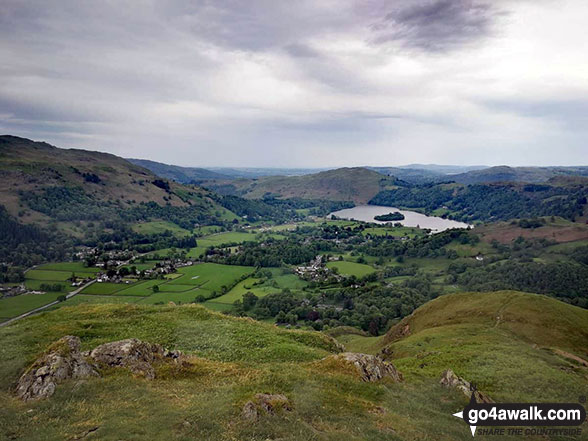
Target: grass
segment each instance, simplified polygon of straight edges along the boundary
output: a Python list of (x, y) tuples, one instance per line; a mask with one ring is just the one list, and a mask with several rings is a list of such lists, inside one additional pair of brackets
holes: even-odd
[(332, 268), (337, 268), (341, 275), (361, 277), (372, 273), (376, 270), (374, 268), (368, 265), (353, 262), (343, 261), (335, 261), (327, 263), (327, 267)]
[(235, 243), (242, 243), (248, 241), (255, 241), (255, 235), (251, 233), (239, 232), (223, 232), (221, 233), (213, 234), (201, 237), (197, 239), (197, 247), (193, 248), (188, 252), (188, 257), (197, 258), (204, 253), (207, 248), (213, 246), (217, 247), (224, 244)]
[(45, 305), (54, 301), (64, 293), (46, 293), (44, 294), (26, 294), (0, 299), (0, 321), (4, 321), (8, 319)]
[(65, 271), (79, 273), (77, 272), (86, 273), (96, 273), (100, 271), (100, 269), (95, 267), (86, 267), (83, 262), (60, 262), (56, 263), (51, 263), (40, 265), (36, 269), (44, 270)]
[[(578, 313), (571, 306), (529, 302), (537, 308), (534, 313), (515, 315), (532, 295), (504, 294), (493, 299), (469, 298), (465, 295), (438, 299), (414, 314), (414, 334), (393, 344), (395, 361), (407, 379), (404, 383), (363, 383), (350, 365), (323, 358), (336, 350), (332, 340), (317, 332), (289, 331), (251, 320), (227, 317), (198, 306), (158, 306), (91, 304), (65, 307), (27, 319), (0, 330), (0, 437), (34, 441), (84, 438), (106, 440), (191, 440), (195, 439), (250, 440), (409, 440), (465, 441), (471, 439), (469, 428), (451, 414), (464, 408), (468, 400), (462, 393), (440, 387), (438, 377), (443, 368), (454, 367), (458, 373), (478, 382), (496, 399), (529, 401), (535, 397), (548, 401), (575, 401), (586, 389), (587, 379), (580, 373), (560, 369), (566, 365), (549, 351), (535, 349), (508, 328), (492, 328), (491, 316), (510, 299), (514, 306), (501, 309), (509, 313), (509, 324), (553, 311), (556, 319), (568, 316), (546, 339), (551, 343), (564, 341), (569, 326), (586, 326), (585, 311)], [(121, 370), (104, 371), (101, 378), (68, 381), (58, 386), (53, 398), (23, 404), (14, 397), (12, 387), (21, 372), (55, 340), (67, 334), (80, 336), (85, 351), (105, 342), (133, 337), (183, 351), (189, 357), (185, 365), (156, 366), (156, 380), (148, 381)], [(292, 402), (293, 410), (262, 417), (256, 423), (244, 422), (240, 416), (242, 405), (261, 392), (285, 394)], [(342, 331), (336, 337), (349, 339), (350, 347), (368, 352), (378, 346), (376, 339)], [(457, 323), (450, 321), (451, 305), (458, 305)], [(436, 332), (433, 326), (439, 319), (442, 326)], [(520, 439), (516, 437), (500, 437), (506, 440)]]
[(149, 235), (154, 234), (160, 234), (165, 232), (170, 231), (174, 236), (181, 237), (187, 236), (191, 234), (188, 230), (184, 229), (173, 223), (168, 221), (153, 221), (149, 222), (146, 222), (134, 224), (132, 227), (133, 231), (137, 232), (137, 233)]
[(249, 267), (237, 266), (216, 264), (212, 263), (203, 263), (181, 268), (177, 272), (183, 275), (169, 282), (171, 284), (201, 286), (210, 291), (219, 291), (223, 286), (230, 287), (241, 277), (253, 272), (255, 268)]
[(71, 278), (73, 272), (67, 271), (54, 271), (46, 270), (35, 269), (27, 271), (26, 275), (26, 279), (40, 280), (47, 281), (66, 281)]
[(110, 283), (106, 282), (100, 283), (94, 283), (80, 292), (83, 294), (111, 295), (113, 295), (118, 292), (126, 288), (129, 288), (129, 285), (125, 284)]
[[(466, 293), (446, 295), (427, 303), (393, 328), (383, 342), (388, 344), (394, 355), (395, 363), (407, 376), (436, 378), (443, 369), (451, 368), (459, 375), (477, 384), (480, 389), (499, 401), (517, 400), (524, 401), (573, 401), (580, 391), (588, 392), (588, 383), (577, 364), (556, 354), (553, 350), (558, 349), (583, 358), (588, 358), (588, 311), (574, 307), (545, 296), (506, 291), (491, 293)], [(410, 330), (410, 336), (396, 340), (399, 331), (406, 329), (407, 324)]]

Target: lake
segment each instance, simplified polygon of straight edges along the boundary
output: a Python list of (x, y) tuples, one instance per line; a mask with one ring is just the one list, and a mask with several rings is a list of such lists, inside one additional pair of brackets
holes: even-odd
[(469, 225), (465, 223), (433, 216), (429, 216), (419, 213), (413, 211), (403, 210), (394, 207), (370, 205), (361, 205), (352, 208), (340, 210), (329, 214), (329, 216), (334, 215), (340, 218), (382, 224), (391, 223), (389, 222), (378, 221), (374, 219), (375, 216), (387, 214), (393, 212), (399, 212), (405, 216), (404, 220), (392, 222), (392, 224), (398, 222), (407, 227), (419, 227), (422, 229), (430, 229), (435, 232), (438, 232), (454, 228), (467, 228)]

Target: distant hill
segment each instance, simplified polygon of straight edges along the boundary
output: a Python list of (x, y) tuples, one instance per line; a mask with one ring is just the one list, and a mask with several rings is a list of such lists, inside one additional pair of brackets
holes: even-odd
[(488, 168), (488, 166), (482, 165), (465, 166), (455, 165), (424, 164), (410, 164), (408, 165), (399, 166), (397, 167), (403, 169), (424, 170), (445, 175), (450, 174), (454, 174), (463, 173), (471, 171), (480, 170)]
[(388, 176), (393, 176), (404, 181), (415, 184), (420, 184), (438, 181), (447, 176), (443, 173), (435, 171), (423, 169), (400, 167), (366, 167), (366, 168)]
[(469, 172), (447, 176), (448, 179), (459, 183), (468, 184), (503, 182), (514, 182), (537, 183), (546, 182), (555, 177), (562, 176), (588, 176), (588, 167), (519, 167), (497, 166), (479, 170), (467, 171)]
[(317, 173), (323, 171), (330, 170), (330, 168), (275, 168), (253, 167), (240, 167), (236, 168), (222, 167), (211, 167), (210, 170), (220, 173), (234, 179), (242, 178), (245, 179), (252, 179), (270, 176), (299, 176)]
[(382, 190), (394, 187), (395, 179), (381, 174), (375, 171), (357, 167), (358, 168), (343, 168), (300, 176), (275, 176), (249, 180), (239, 180), (228, 182), (204, 184), (209, 188), (220, 193), (241, 195), (246, 198), (262, 198), (270, 196), (282, 198), (324, 199), (335, 201), (352, 201), (359, 204), (365, 203)]
[[(61, 149), (46, 143), (8, 135), (0, 137), (0, 204), (5, 206), (12, 215), (18, 216), (21, 221), (55, 218), (57, 213), (67, 209), (68, 205), (73, 204), (77, 207), (87, 205), (89, 212), (103, 207), (106, 211), (124, 210), (136, 206), (142, 202), (154, 202), (158, 204), (180, 207), (201, 204), (203, 209), (211, 210), (213, 204), (206, 191), (197, 187), (187, 187), (163, 180), (150, 171), (111, 154), (77, 149)], [(78, 218), (72, 214), (72, 220)]]
[(162, 177), (173, 180), (180, 183), (187, 184), (196, 184), (206, 180), (231, 179), (234, 177), (228, 175), (202, 168), (176, 166), (143, 159), (137, 159), (129, 158), (127, 161), (145, 168)]

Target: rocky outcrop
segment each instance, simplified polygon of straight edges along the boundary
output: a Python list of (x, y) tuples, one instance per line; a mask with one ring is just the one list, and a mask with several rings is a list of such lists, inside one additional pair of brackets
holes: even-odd
[(46, 353), (34, 362), (32, 366), (21, 376), (17, 383), (16, 392), (17, 396), (25, 401), (49, 397), (54, 393), (57, 385), (69, 379), (81, 379), (99, 376), (99, 367), (122, 367), (127, 368), (132, 372), (150, 379), (155, 378), (154, 362), (168, 360), (178, 361), (183, 355), (178, 351), (169, 351), (157, 344), (146, 343), (136, 339), (129, 339), (105, 344), (98, 346), (94, 350), (82, 353), (80, 349), (81, 343), (79, 337), (65, 336), (50, 346)]
[(57, 385), (68, 379), (81, 379), (99, 375), (95, 365), (85, 359), (80, 352), (80, 338), (71, 336), (65, 336), (50, 346), (46, 353), (37, 360), (33, 364), (19, 379), (16, 390), (17, 396), (25, 401), (49, 397), (54, 393)]
[(290, 401), (285, 395), (279, 394), (267, 394), (257, 393), (253, 401), (249, 401), (243, 406), (242, 413), (242, 418), (248, 421), (255, 421), (263, 414), (274, 414), (280, 411), (291, 411), (292, 407)]
[(393, 381), (398, 382), (403, 380), (402, 374), (396, 369), (392, 363), (383, 360), (377, 356), (365, 354), (346, 352), (333, 357), (341, 359), (354, 365), (362, 380), (368, 382), (374, 382), (386, 378), (392, 379)]
[(182, 354), (178, 351), (167, 351), (161, 345), (149, 343), (136, 339), (127, 339), (101, 345), (93, 350), (86, 353), (86, 355), (101, 366), (112, 367), (123, 367), (128, 369), (135, 374), (143, 376), (148, 379), (155, 379), (155, 371), (153, 367), (153, 362), (169, 359), (178, 360)]
[(469, 398), (473, 392), (477, 402), (480, 403), (493, 403), (494, 401), (489, 397), (485, 394), (479, 391), (474, 387), (469, 382), (462, 378), (457, 376), (450, 368), (442, 373), (440, 381), (441, 385), (448, 388), (453, 388), (461, 391)]

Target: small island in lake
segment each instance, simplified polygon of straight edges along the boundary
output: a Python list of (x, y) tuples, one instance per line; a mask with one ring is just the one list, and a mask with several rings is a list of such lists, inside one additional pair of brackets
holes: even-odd
[(394, 212), (386, 214), (374, 216), (374, 219), (380, 221), (386, 222), (391, 221), (396, 221), (403, 220), (406, 218), (405, 217), (402, 213), (398, 212)]

